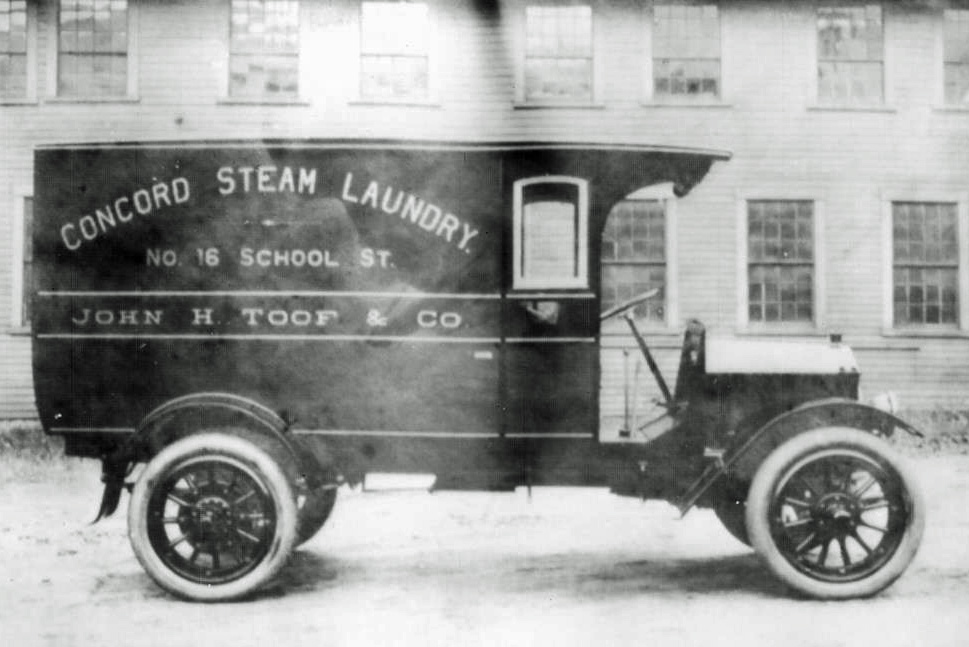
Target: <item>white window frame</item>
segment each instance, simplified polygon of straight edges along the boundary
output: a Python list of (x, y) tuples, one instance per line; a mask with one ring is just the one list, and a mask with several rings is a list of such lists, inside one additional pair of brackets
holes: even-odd
[[(825, 210), (825, 201), (817, 196), (781, 190), (759, 190), (738, 193), (736, 203), (736, 227), (737, 263), (736, 267), (737, 293), (736, 310), (737, 328), (739, 332), (761, 334), (816, 334), (823, 331), (826, 321), (826, 282), (825, 277), (826, 263), (824, 246)], [(813, 271), (813, 319), (811, 323), (799, 322), (749, 322), (749, 308), (748, 270), (749, 263), (748, 240), (749, 231), (748, 203), (752, 201), (800, 201), (813, 203), (813, 240), (814, 248)]]
[[(351, 76), (354, 83), (353, 98), (352, 103), (365, 105), (424, 106), (437, 106), (440, 102), (440, 65), (441, 37), (439, 32), (437, 15), (438, 7), (429, 0), (421, 2), (427, 6), (427, 29), (430, 36), (427, 46), (428, 68), (428, 83), (427, 96), (423, 98), (411, 97), (371, 97), (363, 95), (362, 61), (364, 55), (363, 46), (362, 2), (357, 3), (355, 10), (356, 20), (354, 34), (356, 55)], [(376, 2), (385, 2), (392, 3), (396, 0), (372, 0)]]
[[(916, 191), (911, 192), (885, 191), (881, 192), (882, 222), (882, 302), (882, 335), (887, 336), (940, 336), (963, 335), (969, 332), (969, 192), (937, 191)], [(894, 321), (894, 257), (893, 206), (895, 202), (953, 203), (957, 205), (958, 264), (958, 320), (956, 328), (939, 324), (930, 324), (896, 327)]]
[(938, 17), (935, 34), (935, 87), (935, 105), (939, 110), (954, 111), (969, 111), (969, 104), (963, 103), (947, 103), (945, 93), (945, 67), (946, 63), (945, 52), (945, 32), (946, 22), (945, 13), (950, 9), (957, 9), (954, 6), (938, 12)]
[[(514, 16), (518, 22), (515, 28), (515, 60), (514, 108), (603, 108), (603, 80), (604, 74), (602, 56), (605, 35), (603, 31), (602, 21), (597, 17), (598, 3), (592, 0), (581, 2), (542, 0), (532, 0), (523, 4)], [(592, 81), (591, 96), (588, 101), (568, 100), (557, 101), (553, 100), (527, 100), (525, 80), (526, 80), (527, 29), (526, 10), (528, 6), (556, 7), (589, 6), (591, 11), (591, 33)]]
[(667, 5), (677, 4), (698, 5), (713, 5), (717, 7), (720, 33), (720, 46), (719, 59), (720, 65), (719, 94), (718, 98), (690, 100), (675, 95), (671, 97), (657, 97), (654, 88), (653, 40), (654, 12), (652, 3), (648, 3), (640, 13), (643, 25), (640, 31), (643, 35), (641, 94), (641, 102), (646, 105), (686, 107), (718, 107), (727, 106), (726, 68), (729, 57), (729, 48), (725, 46), (725, 39), (728, 31), (725, 27), (725, 12), (720, 0), (697, 1), (673, 0), (666, 0), (656, 3)]
[[(890, 2), (873, 0), (869, 1), (861, 0), (823, 0), (815, 5), (808, 5), (810, 16), (809, 24), (810, 36), (806, 41), (806, 54), (812, 62), (811, 74), (808, 79), (808, 95), (813, 104), (809, 106), (812, 110), (894, 112), (895, 60), (893, 45), (895, 41), (894, 12)], [(849, 102), (837, 103), (825, 101), (819, 96), (818, 73), (820, 64), (818, 44), (818, 7), (845, 7), (873, 5), (880, 5), (882, 17), (882, 70), (883, 96), (880, 102), (853, 103)]]
[[(588, 257), (588, 237), (589, 205), (588, 180), (569, 176), (541, 176), (517, 180), (513, 186), (513, 272), (512, 289), (589, 289)], [(522, 275), (523, 234), (522, 229), (524, 222), (523, 198), (524, 188), (539, 184), (565, 184), (574, 185), (578, 191), (576, 244), (577, 248), (577, 276), (555, 280), (544, 277), (530, 278)]]
[(46, 102), (81, 103), (113, 103), (138, 101), (138, 89), (139, 85), (138, 72), (140, 68), (139, 53), (139, 0), (128, 0), (127, 11), (128, 26), (127, 33), (128, 37), (126, 78), (127, 86), (125, 95), (109, 96), (64, 96), (58, 94), (59, 24), (60, 0), (52, 0), (51, 10), (52, 15), (47, 28)]
[(28, 1), (26, 7), (26, 82), (27, 86), (25, 95), (21, 97), (0, 97), (0, 105), (32, 104), (37, 102), (37, 76), (38, 16), (38, 8), (37, 3)]
[(32, 188), (28, 186), (15, 186), (11, 197), (12, 203), (11, 213), (13, 217), (11, 225), (11, 290), (10, 327), (13, 332), (20, 332), (28, 330), (23, 323), (23, 301), (29, 287), (24, 284), (23, 264), (24, 260), (24, 245), (31, 242), (24, 240), (25, 233), (24, 226), (25, 216), (24, 203), (27, 198), (33, 198)]

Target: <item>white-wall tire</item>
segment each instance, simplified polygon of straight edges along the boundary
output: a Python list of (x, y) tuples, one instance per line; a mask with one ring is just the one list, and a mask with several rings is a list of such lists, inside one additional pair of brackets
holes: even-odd
[(248, 440), (226, 433), (202, 433), (184, 438), (163, 449), (146, 466), (133, 490), (128, 512), (128, 535), (135, 554), (146, 571), (161, 587), (178, 596), (196, 601), (224, 601), (246, 596), (272, 580), (287, 561), (296, 541), (297, 513), (293, 491), (282, 469), (270, 455)]
[(805, 432), (777, 447), (759, 467), (752, 482), (747, 501), (746, 522), (750, 542), (771, 571), (781, 580), (803, 595), (823, 599), (843, 599), (872, 596), (896, 581), (916, 555), (924, 528), (925, 508), (921, 493), (912, 472), (903, 459), (878, 438), (857, 429), (834, 427)]

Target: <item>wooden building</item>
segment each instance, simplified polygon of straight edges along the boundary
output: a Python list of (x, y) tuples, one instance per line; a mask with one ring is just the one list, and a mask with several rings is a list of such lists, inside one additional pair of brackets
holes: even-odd
[[(241, 139), (400, 138), (477, 141), (577, 141), (683, 146), (732, 151), (686, 198), (676, 198), (670, 186), (644, 187), (615, 209), (605, 226), (601, 275), (605, 306), (660, 283), (662, 298), (638, 314), (669, 378), (673, 376), (685, 322), (700, 318), (714, 335), (812, 338), (838, 334), (857, 351), (864, 393), (894, 390), (908, 408), (969, 407), (969, 3), (962, 0), (912, 0), (893, 2), (558, 0), (379, 2), (345, 0), (0, 0), (0, 391), (0, 418), (35, 417), (30, 367), (29, 304), (33, 147), (49, 143)], [(654, 391), (647, 370), (622, 354), (634, 341), (615, 323), (602, 334), (601, 415), (614, 420), (623, 413), (625, 388), (635, 386), (641, 410)]]

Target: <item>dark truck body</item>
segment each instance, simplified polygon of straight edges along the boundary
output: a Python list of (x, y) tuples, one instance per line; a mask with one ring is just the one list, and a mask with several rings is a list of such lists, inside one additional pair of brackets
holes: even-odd
[(33, 366), (38, 408), (45, 431), (64, 436), (68, 454), (102, 459), (106, 486), (99, 517), (114, 511), (135, 464), (147, 463), (130, 489), (129, 538), (145, 570), (165, 589), (195, 600), (224, 600), (246, 595), (275, 577), (293, 548), (312, 537), (329, 516), (340, 484), (360, 482), (368, 472), (434, 473), (436, 489), (509, 490), (521, 485), (602, 485), (620, 494), (667, 499), (685, 511), (695, 505), (712, 507), (731, 534), (756, 548), (776, 575), (800, 592), (829, 599), (872, 595), (898, 577), (915, 554), (924, 524), (922, 505), (907, 469), (877, 438), (909, 426), (889, 413), (858, 403), (859, 373), (852, 351), (837, 341), (812, 343), (707, 338), (700, 322), (687, 323), (676, 383), (667, 387), (630, 312), (648, 293), (601, 314), (623, 314), (664, 395), (665, 414), (641, 425), (628, 415), (618, 436), (599, 429), (601, 231), (612, 206), (639, 189), (666, 182), (682, 197), (726, 154), (709, 151), (597, 144), (274, 141), (50, 146), (36, 150), (33, 321)]
[[(431, 144), (392, 142), (260, 142), (56, 147), (38, 149), (34, 372), (38, 406), (45, 430), (66, 436), (68, 453), (102, 457), (155, 408), (187, 394), (226, 391), (277, 410), (296, 432), (325, 440), (349, 470), (437, 472), (439, 483), (488, 488), (525, 482), (603, 482), (605, 466), (597, 465), (599, 365), (599, 256), (601, 227), (612, 205), (638, 188), (669, 180), (684, 194), (724, 154), (639, 147), (548, 144)], [(516, 287), (513, 258), (516, 183), (547, 178), (581, 182), (588, 213), (584, 268), (558, 286)], [(555, 302), (558, 311), (555, 323), (542, 322), (528, 312), (537, 302)]]

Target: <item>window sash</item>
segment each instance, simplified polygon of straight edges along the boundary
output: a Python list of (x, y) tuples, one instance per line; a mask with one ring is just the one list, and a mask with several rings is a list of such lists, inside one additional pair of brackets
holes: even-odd
[(513, 186), (514, 222), (513, 250), (513, 288), (538, 288), (542, 289), (575, 288), (588, 288), (588, 185), (586, 180), (562, 176), (550, 176), (516, 181)]
[(525, 7), (524, 97), (526, 101), (575, 101), (590, 102), (593, 98), (593, 78), (594, 74), (592, 12), (590, 5)]
[(63, 96), (124, 97), (128, 92), (129, 19), (130, 9), (127, 0), (61, 0), (57, 28), (57, 95)]
[(816, 316), (815, 271), (816, 254), (814, 202), (802, 200), (750, 200), (747, 204), (747, 320), (752, 323), (812, 323)]
[(232, 0), (230, 11), (229, 95), (236, 97), (261, 98), (270, 97), (297, 98), (299, 89), (299, 0)]
[(426, 100), (430, 97), (431, 51), (431, 29), (429, 8), (426, 3), (380, 2), (362, 2), (360, 17), (360, 94), (364, 99), (381, 100)]
[(823, 61), (884, 61), (884, 39), (881, 7), (877, 5), (860, 6), (818, 7), (817, 15), (818, 60)]
[(899, 327), (929, 325), (949, 327), (958, 325), (959, 313), (959, 278), (958, 205), (954, 203), (910, 202), (892, 202), (892, 297), (893, 325)]

